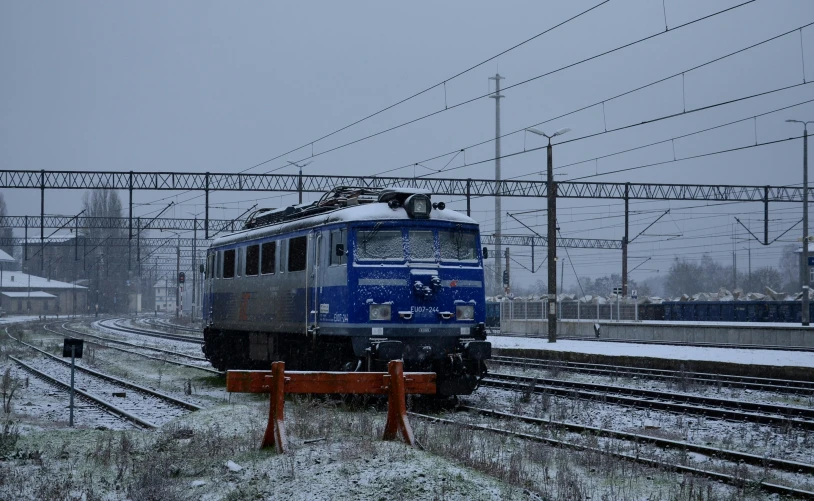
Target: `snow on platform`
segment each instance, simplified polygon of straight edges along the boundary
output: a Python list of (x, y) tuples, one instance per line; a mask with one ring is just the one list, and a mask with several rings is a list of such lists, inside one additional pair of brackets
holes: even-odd
[(487, 336), (494, 349), (525, 349), (547, 351), (570, 352), (611, 356), (631, 356), (663, 359), (720, 362), (737, 364), (800, 367), (814, 368), (814, 352), (751, 349), (703, 347), (689, 346), (641, 344), (570, 340), (559, 340), (555, 343), (548, 343), (545, 338), (530, 338), (499, 336)]

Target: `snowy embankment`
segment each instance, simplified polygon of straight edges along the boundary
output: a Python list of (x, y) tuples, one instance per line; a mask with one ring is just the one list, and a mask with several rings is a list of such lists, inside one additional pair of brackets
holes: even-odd
[(498, 336), (488, 336), (494, 349), (518, 349), (580, 353), (611, 356), (630, 356), (677, 360), (720, 362), (737, 364), (799, 367), (814, 367), (814, 353), (808, 352), (773, 350), (726, 348), (642, 344), (628, 343), (600, 342), (574, 340), (560, 340), (555, 343), (548, 343), (546, 339)]

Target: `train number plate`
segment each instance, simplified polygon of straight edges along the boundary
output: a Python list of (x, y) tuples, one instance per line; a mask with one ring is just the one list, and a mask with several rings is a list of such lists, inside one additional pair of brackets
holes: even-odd
[(328, 314), (329, 312), (329, 304), (320, 304), (320, 313), (323, 314)]
[(383, 335), (383, 327), (373, 327), (372, 330), (372, 335), (375, 336), (379, 336)]

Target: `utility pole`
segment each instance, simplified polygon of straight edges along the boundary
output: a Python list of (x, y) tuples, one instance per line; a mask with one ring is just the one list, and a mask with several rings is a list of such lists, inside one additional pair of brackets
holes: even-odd
[(197, 271), (196, 267), (197, 263), (196, 240), (197, 240), (197, 215), (194, 218), (193, 232), (192, 253), (192, 275), (193, 283), (192, 290), (191, 313), (191, 319), (193, 322), (195, 317), (196, 295), (196, 281)]
[(502, 280), (502, 270), (500, 258), (502, 247), (501, 235), (502, 229), (501, 221), (502, 213), (500, 191), (501, 193), (501, 164), (500, 101), (504, 96), (500, 94), (500, 80), (505, 78), (496, 73), (496, 76), (488, 78), (495, 81), (495, 93), (489, 97), (495, 99), (495, 168), (496, 194), (494, 198), (495, 203), (495, 283), (498, 291)]
[(622, 295), (627, 298), (628, 292), (628, 255), (629, 233), (629, 183), (625, 183), (624, 210), (624, 234), (622, 242)]
[(809, 226), (808, 223), (808, 180), (807, 157), (807, 125), (813, 121), (786, 120), (786, 122), (797, 123), (801, 123), (804, 125), (803, 150), (803, 240), (801, 261), (802, 310), (801, 321), (803, 326), (809, 326), (809, 291), (810, 277), (808, 259)]
[(505, 277), (503, 281), (504, 289), (504, 293), (508, 296), (511, 290), (510, 283), (510, 248), (507, 247), (505, 251)]
[(180, 315), (179, 306), (180, 308), (180, 285), (179, 281), (180, 271), (180, 236), (178, 239), (176, 250), (177, 248), (176, 273), (176, 284), (175, 288), (176, 296), (176, 319), (178, 319)]
[(557, 227), (556, 210), (556, 199), (557, 189), (553, 173), (553, 152), (551, 142), (551, 138), (549, 136), (547, 148), (547, 227), (548, 291), (549, 296), (548, 329), (548, 343), (556, 342), (557, 330), (557, 301), (556, 266), (557, 262), (556, 249), (556, 231)]

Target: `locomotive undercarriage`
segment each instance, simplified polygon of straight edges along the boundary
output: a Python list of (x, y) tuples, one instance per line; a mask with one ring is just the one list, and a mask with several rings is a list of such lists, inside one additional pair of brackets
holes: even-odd
[(379, 340), (368, 337), (330, 336), (313, 337), (300, 334), (230, 331), (207, 328), (204, 332), (204, 343), (202, 350), (213, 366), (219, 370), (238, 369), (268, 369), (271, 361), (285, 360), (287, 370), (362, 371), (386, 371), (388, 361), (403, 358), (406, 371), (423, 372), (434, 372), (438, 375), (436, 392), (442, 396), (471, 394), (477, 387), (480, 380), (487, 372), (485, 360), (491, 357), (490, 343), (469, 338), (392, 338)]

